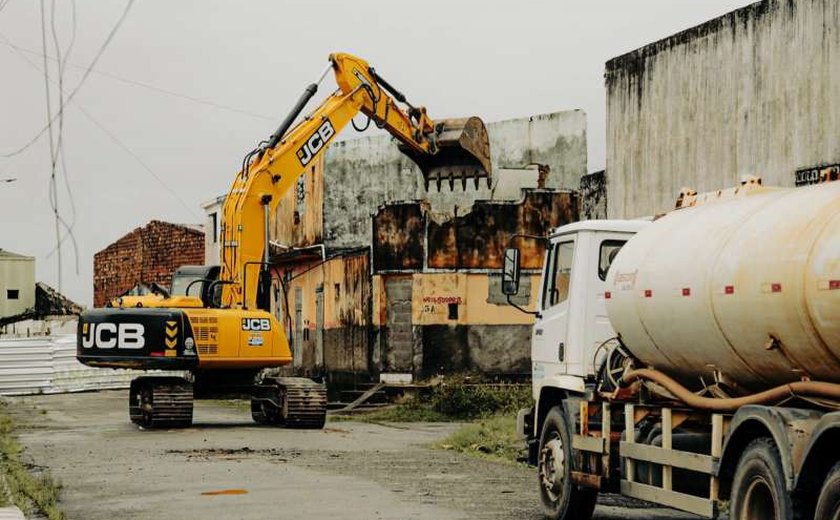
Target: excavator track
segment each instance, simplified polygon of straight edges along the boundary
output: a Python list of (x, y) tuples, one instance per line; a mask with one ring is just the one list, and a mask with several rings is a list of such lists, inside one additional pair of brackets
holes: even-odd
[(131, 383), (129, 402), (129, 414), (131, 421), (145, 428), (176, 428), (187, 427), (191, 425), (193, 416), (193, 388), (191, 383), (181, 378), (171, 377), (142, 377), (134, 379)]
[(306, 378), (288, 377), (271, 377), (263, 380), (261, 384), (257, 385), (251, 403), (252, 418), (259, 424), (267, 424), (283, 426), (288, 428), (317, 429), (323, 428), (326, 418), (327, 399), (326, 386)]

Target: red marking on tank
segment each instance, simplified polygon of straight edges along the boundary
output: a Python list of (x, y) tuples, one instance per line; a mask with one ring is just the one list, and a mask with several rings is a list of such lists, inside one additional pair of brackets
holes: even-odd
[(682, 296), (686, 296), (684, 297), (690, 296), (691, 292), (691, 289), (689, 288), (683, 288), (682, 291)]
[(726, 285), (728, 286), (725, 286), (725, 294), (728, 295), (734, 294), (734, 286), (730, 285)]
[(152, 352), (151, 351), (150, 356), (157, 357), (163, 357), (164, 355), (164, 353), (162, 352)]
[(776, 293), (782, 292), (782, 284), (780, 283), (774, 283), (772, 284), (771, 285), (771, 292)]
[(829, 283), (829, 289), (832, 290), (836, 290), (840, 289), (840, 280), (830, 280)]
[(607, 299), (611, 299), (611, 293), (610, 291), (606, 291), (604, 294), (604, 298)]
[(648, 289), (647, 288), (644, 292), (644, 296), (647, 298), (651, 298), (652, 296), (652, 290)]

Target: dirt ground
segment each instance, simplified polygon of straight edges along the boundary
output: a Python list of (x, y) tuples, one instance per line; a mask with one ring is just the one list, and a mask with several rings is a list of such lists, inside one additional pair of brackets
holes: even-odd
[[(36, 466), (48, 467), (63, 484), (62, 505), (71, 520), (172, 518), (177, 519), (303, 519), (324, 518), (357, 519), (540, 519), (535, 470), (523, 466), (487, 461), (427, 447), (454, 430), (458, 425), (436, 423), (380, 425), (355, 422), (329, 422), (323, 431), (295, 431), (255, 425), (241, 408), (217, 402), (196, 402), (194, 427), (182, 430), (144, 431), (127, 421), (127, 390), (16, 398), (9, 399), (9, 409), (20, 426), (20, 441), (26, 448), (26, 458)], [(676, 520), (695, 517), (661, 509), (628, 508), (620, 498), (602, 497), (595, 514), (598, 519)]]

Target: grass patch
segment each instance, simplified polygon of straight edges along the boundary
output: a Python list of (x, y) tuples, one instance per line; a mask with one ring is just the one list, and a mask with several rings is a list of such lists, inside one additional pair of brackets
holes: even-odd
[(506, 415), (494, 415), (465, 425), (435, 446), (442, 449), (451, 450), (479, 457), (515, 463), (524, 453), (524, 444), (522, 440), (517, 438), (515, 431), (516, 416)]
[(435, 410), (427, 403), (417, 399), (408, 399), (393, 406), (370, 412), (359, 413), (348, 415), (338, 415), (332, 414), (328, 415), (328, 420), (337, 422), (346, 421), (352, 421), (376, 423), (379, 422), (448, 422), (456, 420)]
[(65, 516), (58, 506), (58, 501), (61, 488), (61, 484), (54, 479), (48, 471), (43, 471), (36, 475), (31, 472), (29, 468), (21, 459), (23, 449), (17, 441), (14, 435), (14, 422), (5, 411), (5, 405), (0, 404), (0, 462), (0, 467), (7, 492), (0, 493), (0, 505), (5, 506), (9, 505), (7, 496), (10, 496), (13, 504), (22, 510), (27, 517), (39, 513), (50, 520), (64, 520)]
[(436, 422), (469, 421), (503, 414), (514, 415), (519, 409), (532, 405), (531, 385), (490, 383), (466, 376), (448, 377), (428, 392), (404, 400), (391, 407), (367, 413), (359, 413), (347, 416), (331, 415), (332, 420), (350, 420), (372, 422)]

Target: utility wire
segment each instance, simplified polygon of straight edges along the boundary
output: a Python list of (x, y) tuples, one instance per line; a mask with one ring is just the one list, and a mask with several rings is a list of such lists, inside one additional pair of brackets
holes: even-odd
[(112, 132), (105, 127), (88, 112), (77, 103), (76, 108), (117, 144), (122, 149), (128, 154), (135, 159), (140, 166), (148, 173), (186, 209), (196, 218), (201, 218), (178, 194), (178, 193), (165, 183), (162, 178), (153, 171), (143, 159), (129, 148)]
[[(75, 108), (77, 109), (128, 154), (168, 192), (186, 209), (196, 218), (201, 218), (192, 208), (182, 200), (175, 190), (174, 190), (157, 174), (148, 165), (141, 157), (134, 152), (126, 145), (112, 132), (95, 118), (76, 101)], [(18, 51), (18, 55), (35, 70), (41, 73), (40, 68), (24, 54)]]
[[(276, 120), (276, 117), (266, 115), (220, 103), (164, 88), (147, 83), (99, 70), (94, 69), (91, 73), (127, 84), (139, 87), (159, 93), (218, 109), (232, 112), (262, 120), (271, 121)], [(40, 52), (34, 50), (19, 46), (12, 42), (1, 33), (0, 36), (4, 41), (0, 41), (0, 43), (18, 51), (40, 56)], [(83, 65), (68, 63), (69, 66), (80, 69), (87, 69)], [(48, 56), (49, 60), (50, 59), (55, 61), (56, 57)]]
[(56, 149), (53, 132), (53, 119), (51, 107), (51, 91), (49, 73), (49, 65), (46, 56), (46, 27), (45, 0), (40, 0), (40, 10), (42, 45), (44, 53), (43, 63), (44, 67), (43, 71), (46, 99), (47, 123), (47, 129), (49, 140), (50, 164), (51, 170), (49, 188), (49, 197), (50, 205), (54, 215), (55, 221), (55, 235), (57, 251), (58, 283), (58, 289), (60, 293), (62, 289), (62, 259), (60, 247), (61, 239), (61, 217), (59, 212), (58, 203), (56, 176)]
[[(56, 23), (56, 0), (51, 0), (50, 19), (51, 33), (57, 59), (58, 79), (58, 99), (59, 103), (58, 122), (58, 131), (54, 153), (51, 157), (52, 175), (50, 181), (51, 202), (54, 208), (57, 224), (61, 224), (65, 229), (65, 233), (57, 239), (55, 248), (46, 256), (47, 260), (57, 253), (59, 268), (59, 292), (61, 288), (61, 282), (62, 276), (61, 267), (61, 247), (64, 241), (69, 237), (73, 246), (75, 273), (79, 275), (79, 255), (78, 244), (74, 232), (76, 220), (76, 207), (70, 183), (64, 150), (64, 112), (65, 108), (64, 89), (64, 78), (67, 61), (75, 43), (77, 23), (76, 16), (76, 0), (71, 0), (71, 36), (67, 49), (62, 54)], [(59, 160), (64, 184), (70, 204), (71, 216), (69, 225), (58, 209), (58, 190), (56, 174)], [(47, 63), (45, 58), (44, 63), (46, 69)]]
[[(135, 0), (128, 0), (123, 12), (99, 49), (95, 55), (89, 66), (85, 67), (85, 72), (77, 85), (66, 98), (65, 103), (69, 103), (73, 99), (90, 75), (93, 68), (100, 58), (127, 16)], [(51, 118), (47, 125), (43, 128), (29, 141), (17, 149), (11, 152), (0, 154), (0, 157), (8, 158), (17, 155), (21, 153), (33, 145), (42, 135), (48, 131), (55, 118)], [(46, 61), (46, 45), (43, 51)]]

